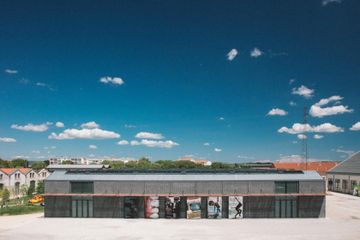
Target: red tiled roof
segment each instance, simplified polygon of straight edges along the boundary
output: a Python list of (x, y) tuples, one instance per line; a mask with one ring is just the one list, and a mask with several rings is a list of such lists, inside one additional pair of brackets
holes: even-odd
[(8, 175), (9, 175), (16, 171), (17, 170), (19, 170), (21, 173), (26, 174), (32, 170), (31, 168), (0, 168), (1, 171)]
[(336, 166), (338, 164), (335, 162), (308, 162), (306, 167), (306, 163), (304, 162), (276, 162), (275, 161), (274, 166), (276, 169), (295, 170), (309, 170), (316, 171), (321, 175), (323, 176), (328, 171), (332, 168)]

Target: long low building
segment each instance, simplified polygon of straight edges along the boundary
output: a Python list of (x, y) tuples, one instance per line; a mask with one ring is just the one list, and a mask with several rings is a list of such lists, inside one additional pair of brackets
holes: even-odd
[(80, 170), (54, 171), (45, 181), (45, 217), (96, 217), (119, 218), (259, 218), (316, 218), (325, 216), (325, 181), (316, 171), (292, 171), (241, 169), (235, 170), (150, 170), (145, 171), (134, 170), (90, 169)]

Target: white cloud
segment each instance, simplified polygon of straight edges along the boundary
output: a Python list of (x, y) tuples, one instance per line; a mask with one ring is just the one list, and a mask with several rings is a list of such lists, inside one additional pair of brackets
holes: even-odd
[(232, 51), (231, 49), (227, 55), (228, 60), (231, 61), (238, 55), (238, 51), (236, 49), (232, 49)]
[(135, 137), (138, 138), (156, 139), (163, 139), (164, 137), (163, 135), (159, 133), (144, 132), (141, 132), (137, 133)]
[(94, 128), (98, 128), (101, 126), (94, 121), (92, 121), (85, 123), (81, 124), (82, 129), (83, 128), (90, 129)]
[(291, 101), (289, 103), (290, 106), (296, 106), (297, 104), (295, 102)]
[(9, 143), (16, 142), (16, 139), (12, 138), (4, 137), (0, 137), (0, 142), (4, 142)]
[(12, 69), (5, 69), (5, 72), (9, 74), (17, 74), (18, 72), (18, 70)]
[(314, 139), (322, 139), (324, 136), (323, 135), (315, 134), (314, 137)]
[(306, 132), (323, 133), (329, 133), (342, 132), (344, 131), (343, 128), (335, 126), (335, 125), (328, 123), (324, 123), (320, 125), (316, 126), (312, 126), (308, 124), (295, 123), (291, 128), (283, 127), (282, 127), (277, 131), (280, 133), (298, 134)]
[(40, 154), (40, 151), (38, 150), (33, 150), (32, 153), (36, 154)]
[(56, 121), (55, 126), (59, 128), (63, 128), (64, 127), (64, 123), (60, 122), (57, 122)]
[(356, 152), (351, 150), (337, 149), (336, 152), (339, 153), (344, 153), (348, 155), (346, 156), (350, 156)]
[(307, 136), (304, 134), (298, 134), (297, 137), (299, 139), (304, 140), (302, 139), (307, 139)]
[(55, 89), (53, 88), (48, 84), (41, 82), (37, 82), (35, 85), (39, 87), (43, 87), (46, 88), (51, 91), (55, 91)]
[(202, 145), (207, 146), (211, 145), (209, 144), (211, 143), (206, 142)]
[(95, 145), (89, 145), (89, 148), (92, 149), (97, 149), (97, 146)]
[(290, 79), (289, 81), (289, 85), (293, 84), (296, 80), (297, 79)]
[(223, 150), (219, 148), (214, 148), (214, 151), (217, 152), (221, 152)]
[[(279, 160), (276, 160), (276, 162), (304, 162), (305, 160), (303, 156), (299, 155), (284, 155), (286, 156), (281, 156)], [(308, 161), (311, 162), (325, 161), (329, 161), (330, 160), (323, 159), (319, 159), (309, 158)]]
[(284, 116), (288, 114), (286, 111), (278, 108), (274, 108), (270, 110), (267, 115), (272, 116), (278, 115), (279, 116)]
[(332, 102), (336, 102), (334, 103), (337, 104), (343, 99), (341, 96), (331, 96), (331, 97), (323, 99), (311, 106), (310, 111), (309, 111), (311, 116), (320, 118), (326, 116), (334, 115), (353, 112), (353, 109), (349, 109), (349, 107), (347, 106), (339, 105), (328, 107), (322, 107)]
[(338, 3), (338, 4), (342, 3), (342, 0), (323, 0), (322, 2), (322, 6), (325, 6), (332, 3)]
[(109, 77), (108, 76), (100, 78), (100, 82), (105, 84), (109, 84), (120, 85), (124, 84), (124, 80), (123, 82), (122, 78), (118, 77)]
[(26, 131), (42, 132), (47, 131), (50, 125), (52, 125), (52, 123), (51, 122), (48, 122), (44, 123), (37, 125), (30, 123), (26, 125), (21, 126), (21, 125), (13, 124), (12, 123), (11, 128), (19, 130)]
[(167, 148), (171, 148), (175, 146), (178, 146), (179, 144), (170, 140), (164, 141), (160, 141), (152, 140), (142, 139), (140, 142), (135, 140), (134, 140), (129, 143), (133, 146), (137, 146), (142, 145), (148, 147), (152, 147)]
[(352, 131), (360, 131), (360, 122), (358, 122), (354, 124), (350, 129)]
[(310, 89), (303, 85), (301, 85), (301, 86), (297, 88), (293, 88), (292, 90), (292, 94), (298, 95), (302, 96), (306, 98), (309, 98), (313, 96), (314, 90), (312, 89)]
[(122, 140), (116, 143), (119, 145), (127, 145), (130, 143), (126, 140)]
[(51, 133), (48, 138), (51, 139), (61, 140), (70, 139), (105, 139), (120, 138), (120, 134), (119, 134), (115, 132), (104, 130), (97, 128), (89, 129), (86, 128), (82, 129), (67, 129), (62, 132), (61, 134)]
[(224, 121), (226, 119), (224, 117), (220, 117), (218, 118), (220, 121)]
[(263, 53), (262, 51), (255, 47), (250, 53), (250, 56), (254, 58), (256, 58), (260, 57)]

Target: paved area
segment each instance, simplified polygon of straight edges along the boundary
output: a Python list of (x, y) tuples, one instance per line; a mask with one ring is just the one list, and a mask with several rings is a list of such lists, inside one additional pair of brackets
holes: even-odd
[(327, 200), (327, 217), (323, 219), (254, 219), (232, 220), (172, 220), (160, 219), (156, 220), (140, 219), (84, 219), (62, 218), (45, 218), (40, 214), (0, 217), (0, 240), (14, 239), (18, 240), (27, 239), (45, 240), (52, 239), (120, 239), (135, 240), (150, 239), (163, 240), (204, 239), (208, 240), (233, 239), (261, 240), (266, 239), (280, 240), (299, 239), (309, 240), (313, 239), (320, 240), (328, 240), (339, 239), (343, 240), (360, 239), (360, 198), (336, 193), (329, 193)]

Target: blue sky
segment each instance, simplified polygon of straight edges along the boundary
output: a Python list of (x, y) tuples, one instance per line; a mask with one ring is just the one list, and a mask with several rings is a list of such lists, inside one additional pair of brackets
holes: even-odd
[[(36, 160), (52, 156), (121, 157), (138, 158), (145, 155), (153, 159), (174, 159), (189, 155), (214, 161), (237, 162), (261, 160), (275, 160), (301, 154), (301, 139), (305, 130), (308, 139), (309, 157), (315, 159), (340, 160), (360, 148), (360, 102), (360, 2), (355, 0), (263, 1), (155, 1), (4, 1), (0, 3), (0, 156), (4, 158), (23, 156)], [(303, 110), (305, 106), (309, 109), (308, 126), (292, 125), (303, 122)]]

